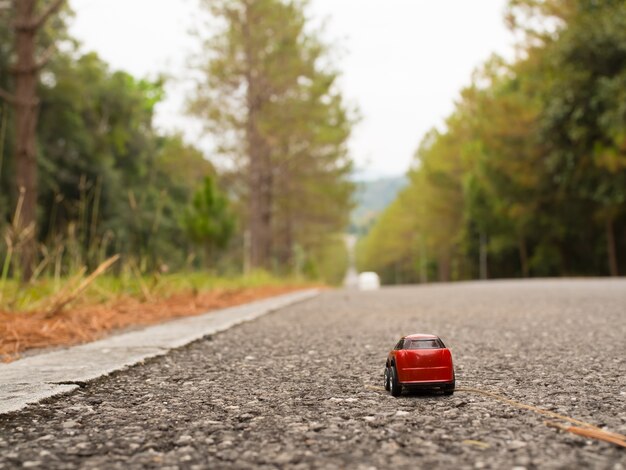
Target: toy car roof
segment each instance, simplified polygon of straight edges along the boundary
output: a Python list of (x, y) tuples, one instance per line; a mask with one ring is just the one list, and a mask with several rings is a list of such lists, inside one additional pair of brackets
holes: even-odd
[(407, 335), (402, 338), (405, 339), (418, 340), (421, 339), (439, 339), (438, 336), (430, 334), (410, 334), (412, 335)]

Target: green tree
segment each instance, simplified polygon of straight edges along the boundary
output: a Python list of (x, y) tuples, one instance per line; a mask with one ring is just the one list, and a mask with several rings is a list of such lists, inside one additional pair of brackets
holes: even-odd
[(215, 260), (216, 250), (225, 248), (233, 235), (235, 227), (235, 219), (229, 208), (228, 199), (218, 189), (213, 178), (206, 177), (203, 185), (195, 194), (190, 208), (185, 213), (183, 221), (187, 234), (191, 240), (204, 248), (207, 267), (211, 267)]
[[(163, 82), (137, 79), (124, 72), (112, 71), (95, 53), (82, 54), (68, 43), (68, 49), (52, 58), (40, 89), (41, 102), (38, 137), (39, 195), (38, 239), (42, 250), (41, 259), (50, 266), (59, 266), (63, 273), (85, 264), (96, 266), (107, 254), (120, 253), (128, 260), (134, 260), (142, 270), (155, 269), (162, 265), (183, 267), (191, 247), (179, 219), (206, 176), (215, 175), (213, 167), (199, 150), (183, 142), (182, 137), (158, 135), (152, 124), (155, 106), (163, 97)], [(13, 167), (4, 165), (2, 177), (2, 195), (8, 194), (13, 180)]]
[(626, 5), (623, 1), (559, 0), (511, 0), (508, 21), (522, 35), (521, 54), (513, 64), (494, 57), (477, 72), (471, 86), (464, 90), (444, 128), (425, 137), (410, 175), (411, 184), (381, 217), (359, 247), (360, 258), (370, 270), (376, 268), (388, 279), (396, 282), (407, 279), (400, 264), (408, 262), (426, 280), (435, 263), (441, 279), (543, 275), (577, 275), (618, 274), (626, 261), (626, 114), (624, 104), (626, 85)]
[(76, 262), (97, 263), (104, 252), (110, 250), (128, 254), (133, 257), (149, 259), (151, 241), (158, 233), (155, 225), (163, 206), (167, 187), (156, 188), (157, 160), (159, 140), (152, 126), (154, 107), (162, 97), (162, 83), (138, 80), (123, 72), (114, 72), (95, 54), (76, 55), (64, 54), (56, 58), (50, 66), (49, 85), (43, 85), (39, 138), (40, 200), (42, 227), (39, 238), (44, 241), (68, 239), (68, 230), (76, 231), (77, 253), (85, 253), (85, 257), (76, 255)]
[(23, 233), (24, 240), (19, 253), (21, 273), (23, 280), (29, 280), (33, 272), (36, 255), (37, 208), (38, 191), (37, 136), (37, 126), (40, 100), (38, 94), (40, 72), (48, 63), (54, 50), (54, 43), (44, 50), (43, 46), (47, 37), (43, 33), (48, 22), (63, 6), (65, 0), (51, 0), (42, 6), (38, 0), (21, 0), (14, 2), (9, 12), (15, 62), (9, 65), (8, 70), (12, 77), (13, 89), (9, 91), (0, 87), (0, 98), (13, 107), (15, 115), (14, 124), (14, 182), (19, 201), (16, 211), (16, 230)]
[[(153, 126), (154, 108), (164, 98), (163, 81), (138, 79), (122, 71), (114, 71), (94, 53), (83, 53), (78, 44), (67, 35), (65, 24), (70, 12), (65, 8), (62, 15), (52, 16), (41, 31), (39, 41), (42, 49), (54, 43), (64, 44), (51, 56), (36, 91), (40, 98), (37, 133), (38, 211), (36, 236), (39, 266), (59, 274), (67, 273), (84, 265), (95, 266), (107, 256), (117, 252), (144, 271), (156, 269), (164, 265), (175, 269), (186, 265), (193, 247), (181, 222), (181, 216), (191, 203), (194, 193), (207, 176), (216, 177), (215, 170), (200, 151), (177, 136), (161, 135)], [(8, 72), (14, 53), (11, 9), (0, 13), (0, 88), (12, 89), (14, 80)], [(0, 208), (3, 222), (10, 219), (16, 200), (14, 187), (16, 169), (11, 158), (0, 158)], [(11, 129), (11, 120), (15, 113), (7, 113), (8, 104), (0, 101), (0, 156), (13, 156), (15, 145), (12, 131), (2, 138), (2, 128)], [(0, 244), (0, 251), (7, 249)]]
[(210, 59), (200, 58), (203, 79), (190, 102), (190, 111), (202, 118), (218, 143), (218, 151), (233, 158), (237, 173), (243, 176), (234, 185), (245, 204), (246, 227), (250, 234), (250, 259), (252, 266), (269, 268), (293, 265), (294, 248), (311, 250), (328, 241), (347, 224), (352, 186), (348, 179), (352, 167), (345, 148), (352, 122), (335, 84), (337, 73), (322, 66), (327, 62), (328, 50), (307, 27), (303, 2), (276, 0), (207, 0), (204, 4), (213, 15), (224, 20), (224, 29), (204, 43)]
[[(591, 219), (604, 234), (607, 272), (614, 276), (619, 275), (618, 230), (623, 229), (623, 220), (626, 213), (626, 109), (624, 105), (626, 94), (626, 3), (607, 0), (594, 2), (576, 1), (577, 11), (549, 50), (550, 58), (553, 64), (553, 75), (548, 91), (541, 129), (548, 152), (551, 176), (558, 181), (561, 200), (565, 199), (577, 209), (573, 212), (582, 217), (567, 222), (579, 229)], [(593, 242), (591, 238), (583, 237), (589, 230), (583, 230), (576, 233), (569, 233), (567, 237), (582, 246)]]
[[(531, 271), (531, 239), (538, 226), (537, 214), (549, 191), (542, 187), (543, 156), (536, 132), (541, 105), (539, 95), (542, 83), (535, 78), (542, 75), (531, 58), (513, 65), (506, 64), (500, 59), (496, 58), (484, 67), (474, 84), (463, 92), (463, 102), (467, 111), (465, 115), (471, 129), (464, 151), (468, 167), (465, 178), (466, 223), (466, 239), (470, 248), (473, 244), (470, 240), (488, 240), (488, 252), (495, 257), (494, 274), (529, 276)], [(508, 265), (508, 254), (516, 250), (519, 257), (519, 270), (507, 266), (504, 270), (498, 269), (497, 260), (503, 257)], [(481, 87), (477, 83), (488, 83)], [(479, 246), (478, 250), (487, 248)]]

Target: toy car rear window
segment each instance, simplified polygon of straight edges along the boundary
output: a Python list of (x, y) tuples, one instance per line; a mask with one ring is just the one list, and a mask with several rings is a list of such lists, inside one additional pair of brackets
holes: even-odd
[(419, 340), (405, 340), (404, 349), (410, 350), (425, 349), (439, 349), (444, 348), (443, 343), (438, 339), (421, 339)]

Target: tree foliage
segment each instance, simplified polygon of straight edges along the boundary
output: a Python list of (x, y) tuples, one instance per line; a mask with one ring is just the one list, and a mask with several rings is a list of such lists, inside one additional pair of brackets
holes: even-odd
[(328, 50), (308, 28), (303, 3), (299, 1), (267, 0), (207, 0), (204, 5), (222, 24), (222, 30), (207, 40), (203, 55), (198, 58), (201, 79), (190, 102), (190, 110), (204, 121), (207, 130), (217, 143), (218, 151), (232, 159), (235, 169), (234, 187), (243, 202), (243, 225), (250, 234), (249, 256), (252, 266), (285, 270), (296, 270), (296, 253), (303, 252), (310, 259), (327, 243), (333, 244), (337, 234), (347, 225), (353, 187), (348, 178), (352, 168), (346, 146), (351, 130), (352, 118), (336, 86), (337, 73), (328, 66)]
[(481, 258), (490, 277), (617, 274), (626, 270), (626, 4), (622, 1), (560, 0), (511, 0), (509, 8), (509, 24), (524, 34), (519, 57), (513, 64), (494, 57), (476, 73), (473, 84), (464, 90), (443, 131), (434, 131), (426, 137), (416, 157), (410, 185), (380, 219), (358, 249), (361, 268), (381, 271), (388, 282), (433, 279), (438, 272), (440, 280), (477, 278), (481, 271)]
[[(244, 263), (245, 231), (250, 231), (254, 247), (248, 255), (256, 265), (281, 273), (296, 273), (336, 280), (347, 259), (338, 235), (346, 225), (351, 204), (350, 162), (346, 146), (353, 120), (336, 86), (337, 74), (329, 64), (329, 50), (311, 30), (301, 2), (277, 0), (218, 0), (204, 3), (224, 29), (206, 42), (205, 55), (199, 58), (200, 80), (189, 109), (203, 119), (216, 145), (215, 159), (228, 154), (233, 160), (219, 175), (200, 150), (184, 142), (181, 136), (163, 134), (152, 125), (156, 107), (164, 98), (164, 79), (140, 79), (125, 72), (112, 70), (97, 54), (87, 52), (68, 34), (66, 24), (73, 14), (67, 6), (39, 31), (37, 54), (53, 43), (59, 46), (35, 84), (39, 101), (35, 148), (37, 176), (36, 275), (53, 274), (57, 276), (99, 264), (106, 257), (118, 252), (133, 272), (206, 265), (238, 272)], [(0, 98), (0, 230), (11, 239), (0, 247), (0, 256), (20, 249), (10, 224), (17, 204), (14, 111)], [(13, 90), (15, 80), (8, 71), (15, 56), (14, 2), (9, 10), (0, 12), (0, 89)], [(13, 274), (20, 269), (13, 255)], [(219, 254), (229, 265), (216, 263)]]
[[(113, 253), (119, 253), (143, 270), (156, 269), (162, 266), (183, 267), (193, 249), (182, 224), (181, 215), (188, 206), (196, 188), (215, 171), (200, 151), (182, 141), (182, 137), (163, 135), (155, 130), (153, 124), (154, 107), (164, 98), (163, 80), (150, 81), (135, 78), (124, 72), (113, 71), (94, 53), (83, 54), (77, 49), (69, 47), (52, 59), (39, 85), (41, 101), (38, 131), (37, 154), (39, 172), (38, 227), (39, 263), (49, 271), (62, 273), (76, 269), (85, 264), (94, 266)], [(2, 168), (3, 219), (10, 222), (16, 198), (11, 186), (14, 169), (11, 158), (5, 158)], [(11, 156), (12, 139), (10, 133), (3, 146), (5, 156)]]
[(225, 249), (232, 236), (235, 228), (235, 219), (229, 208), (228, 198), (219, 191), (213, 178), (206, 177), (203, 185), (194, 195), (191, 206), (185, 211), (184, 224), (188, 237), (195, 243), (204, 247), (206, 251), (206, 262), (210, 264), (214, 259), (216, 249)]

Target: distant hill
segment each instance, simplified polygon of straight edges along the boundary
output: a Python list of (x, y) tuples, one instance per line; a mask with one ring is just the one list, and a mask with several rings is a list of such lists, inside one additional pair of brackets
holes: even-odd
[(403, 189), (408, 183), (406, 176), (398, 176), (396, 177), (387, 177), (369, 181), (361, 181), (357, 182), (356, 202), (357, 204), (352, 214), (350, 232), (357, 234), (365, 234), (373, 222), (377, 217), (396, 197), (401, 189)]

